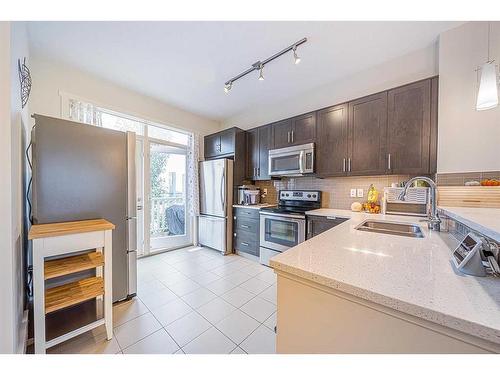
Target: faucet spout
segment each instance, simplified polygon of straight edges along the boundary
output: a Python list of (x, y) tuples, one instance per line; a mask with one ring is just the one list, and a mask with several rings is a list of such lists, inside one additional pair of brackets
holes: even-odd
[(434, 181), (428, 177), (422, 176), (416, 176), (418, 177), (411, 178), (406, 184), (403, 190), (399, 196), (400, 201), (405, 201), (408, 189), (414, 182), (419, 181), (423, 181), (427, 183), (430, 187), (430, 202), (431, 208), (428, 214), (428, 229), (436, 231), (440, 231), (440, 226), (441, 220), (439, 217), (437, 210), (437, 198), (436, 200), (437, 192), (437, 187)]

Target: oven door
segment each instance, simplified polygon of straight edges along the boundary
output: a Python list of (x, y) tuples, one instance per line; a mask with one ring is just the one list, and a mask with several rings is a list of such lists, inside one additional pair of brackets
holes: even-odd
[(305, 240), (305, 218), (300, 218), (295, 216), (283, 214), (268, 214), (261, 213), (260, 218), (260, 246), (281, 252), (288, 250), (288, 249), (297, 245)]

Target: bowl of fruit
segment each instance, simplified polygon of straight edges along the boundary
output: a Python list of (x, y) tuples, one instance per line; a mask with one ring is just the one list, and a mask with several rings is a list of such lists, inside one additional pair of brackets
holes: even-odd
[(480, 182), (481, 186), (500, 186), (500, 180), (494, 179), (485, 179)]

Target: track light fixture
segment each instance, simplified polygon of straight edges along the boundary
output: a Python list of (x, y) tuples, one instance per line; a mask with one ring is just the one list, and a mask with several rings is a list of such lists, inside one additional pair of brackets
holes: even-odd
[(293, 50), (294, 58), (294, 62), (296, 65), (300, 63), (301, 59), (297, 54), (296, 49), (297, 51), (297, 46), (295, 45), (292, 50)]
[(258, 80), (264, 80), (263, 69), (265, 65), (286, 53), (293, 50), (294, 62), (295, 64), (299, 64), (301, 60), (297, 53), (297, 47), (302, 44), (307, 42), (307, 38), (303, 38), (295, 43), (277, 53), (266, 59), (262, 61), (258, 61), (253, 64), (250, 68), (229, 80), (225, 83), (224, 90), (227, 94), (231, 89), (234, 82), (239, 79), (254, 71), (259, 70), (259, 75)]

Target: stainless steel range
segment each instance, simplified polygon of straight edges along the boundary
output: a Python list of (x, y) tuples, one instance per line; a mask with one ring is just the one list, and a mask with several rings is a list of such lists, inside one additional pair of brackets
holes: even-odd
[(275, 207), (262, 208), (260, 211), (260, 261), (262, 264), (269, 265), (269, 259), (274, 256), (291, 248), (304, 241), (306, 234), (306, 217), (305, 212), (311, 210), (316, 209), (321, 207), (321, 191), (305, 190), (283, 190), (279, 192), (279, 204)]

